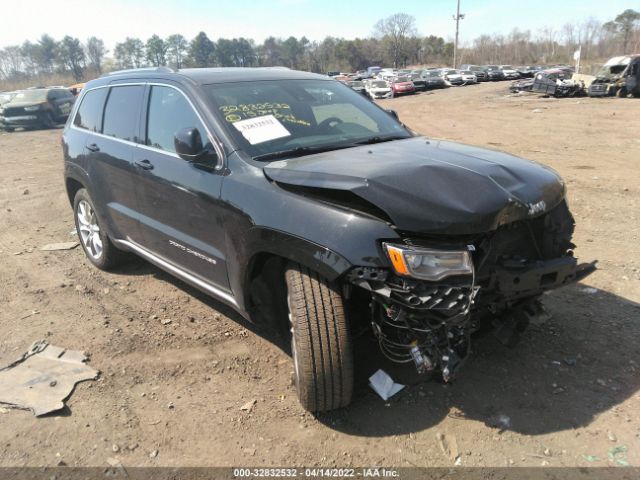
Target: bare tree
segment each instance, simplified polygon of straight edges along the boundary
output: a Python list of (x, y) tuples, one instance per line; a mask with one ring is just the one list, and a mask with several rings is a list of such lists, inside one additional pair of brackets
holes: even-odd
[(415, 17), (404, 13), (397, 13), (384, 19), (379, 20), (374, 27), (374, 31), (377, 37), (381, 39), (385, 43), (393, 61), (394, 67), (398, 67), (407, 54), (407, 47), (409, 42), (409, 38), (417, 35), (417, 30), (415, 24)]
[(87, 41), (86, 46), (86, 54), (89, 64), (99, 75), (102, 71), (102, 62), (105, 56), (108, 51), (105, 47), (104, 42), (100, 39), (92, 35)]

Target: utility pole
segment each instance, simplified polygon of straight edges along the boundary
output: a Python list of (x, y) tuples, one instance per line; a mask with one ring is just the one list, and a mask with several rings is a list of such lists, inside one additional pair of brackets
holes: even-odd
[(459, 21), (464, 19), (465, 15), (460, 13), (460, 0), (457, 0), (457, 13), (453, 17), (456, 23), (456, 30), (454, 47), (453, 68), (457, 68), (457, 55), (459, 36)]

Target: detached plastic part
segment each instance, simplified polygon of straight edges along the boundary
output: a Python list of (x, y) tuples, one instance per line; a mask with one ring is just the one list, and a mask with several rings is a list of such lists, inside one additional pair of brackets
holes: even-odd
[(14, 362), (0, 369), (0, 406), (9, 408), (26, 409), (30, 410), (38, 417), (64, 408), (64, 400), (69, 397), (78, 382), (97, 378), (100, 373), (84, 364), (87, 359), (83, 352), (77, 351), (69, 351), (63, 348), (49, 345), (45, 340), (34, 343), (27, 352)]

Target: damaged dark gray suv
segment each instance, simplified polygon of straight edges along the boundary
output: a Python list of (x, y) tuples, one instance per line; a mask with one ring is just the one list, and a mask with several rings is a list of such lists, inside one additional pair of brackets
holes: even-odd
[(531, 316), (539, 313), (541, 293), (579, 280), (595, 270), (595, 264), (577, 264), (571, 243), (574, 221), (565, 202), (565, 185), (552, 169), (503, 153), (418, 136), (403, 126), (392, 112), (384, 110), (341, 83), (324, 76), (281, 69), (197, 69), (175, 71), (163, 68), (118, 72), (87, 83), (63, 132), (66, 186), (82, 246), (89, 260), (100, 269), (113, 268), (131, 251), (229, 305), (253, 322), (272, 322), (290, 332), (297, 391), (303, 407), (314, 412), (347, 406), (353, 391), (353, 357), (351, 332), (369, 327), (384, 354), (394, 362), (410, 364), (423, 373), (439, 372), (447, 382), (470, 351), (472, 333), (490, 327), (503, 342), (513, 344)]

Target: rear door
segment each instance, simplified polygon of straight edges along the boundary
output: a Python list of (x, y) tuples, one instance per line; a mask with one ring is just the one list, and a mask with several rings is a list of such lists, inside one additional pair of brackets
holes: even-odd
[(137, 198), (135, 192), (135, 178), (137, 171), (133, 165), (133, 154), (139, 140), (139, 122), (145, 85), (120, 85), (96, 89), (86, 93), (73, 124), (84, 122), (82, 116), (84, 104), (92, 93), (96, 92), (94, 102), (105, 101), (104, 109), (95, 133), (88, 134), (85, 145), (88, 177), (92, 180), (91, 194), (95, 204), (109, 223), (112, 233), (116, 238), (140, 241), (140, 234), (137, 209)]
[(191, 102), (183, 91), (176, 86), (164, 85), (150, 85), (145, 102), (146, 114), (143, 121), (144, 142), (136, 150), (134, 162), (139, 173), (139, 181), (136, 185), (144, 247), (183, 270), (227, 291), (229, 286), (227, 275), (224, 234), (221, 222), (222, 207), (219, 200), (223, 176), (216, 170), (203, 170), (179, 157), (175, 152), (174, 137), (176, 132), (185, 128), (197, 128), (205, 144), (215, 141)]

